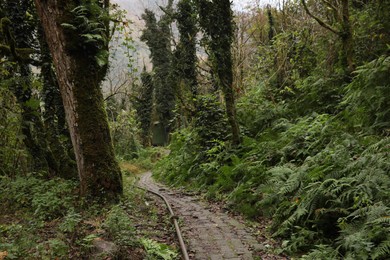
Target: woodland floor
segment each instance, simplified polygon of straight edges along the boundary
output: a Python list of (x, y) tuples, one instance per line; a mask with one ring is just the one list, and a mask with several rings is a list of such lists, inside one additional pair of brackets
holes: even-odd
[(204, 201), (198, 197), (183, 191), (175, 190), (161, 184), (155, 182), (150, 171), (141, 175), (139, 185), (149, 190), (159, 193), (165, 197), (171, 205), (175, 213), (179, 218), (180, 227), (191, 259), (195, 259), (204, 260), (209, 259), (213, 260), (226, 259), (236, 260), (257, 259), (289, 259), (285, 257), (273, 253), (274, 249), (278, 247), (278, 243), (267, 236), (266, 226), (270, 224), (266, 221), (261, 221), (258, 223), (250, 223), (246, 222), (239, 216), (235, 216), (226, 211), (221, 205), (213, 204)]

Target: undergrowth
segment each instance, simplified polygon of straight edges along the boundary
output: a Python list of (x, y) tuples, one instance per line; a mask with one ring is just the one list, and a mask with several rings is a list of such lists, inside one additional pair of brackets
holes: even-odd
[[(0, 203), (2, 207), (0, 214), (0, 256), (8, 259), (144, 259), (150, 255), (157, 255), (154, 259), (176, 259), (177, 251), (174, 246), (165, 244), (161, 242), (160, 236), (168, 237), (166, 233), (173, 234), (169, 220), (164, 222), (156, 219), (161, 228), (154, 228), (155, 233), (149, 233), (148, 228), (143, 222), (156, 212), (155, 206), (144, 193), (134, 187), (134, 174), (127, 170), (125, 172), (124, 184), (126, 188), (120, 202), (115, 205), (110, 204), (102, 205), (101, 202), (86, 201), (78, 196), (78, 182), (56, 178), (51, 180), (41, 179), (35, 174), (13, 178), (2, 176), (0, 180)], [(155, 225), (153, 220), (149, 220), (148, 225)], [(150, 241), (146, 246), (145, 241)], [(154, 250), (149, 246), (154, 246)]]
[[(171, 154), (156, 165), (155, 174), (157, 178), (171, 184), (204, 191), (208, 199), (224, 201), (231, 208), (251, 218), (268, 217), (274, 221), (271, 230), (274, 235), (282, 239), (281, 251), (307, 259), (388, 259), (390, 252), (390, 152), (389, 123), (389, 83), (388, 73), (390, 66), (388, 57), (380, 57), (356, 70), (352, 81), (339, 91), (338, 101), (325, 109), (318, 104), (310, 101), (310, 96), (298, 94), (292, 102), (268, 100), (266, 96), (269, 91), (266, 86), (254, 89), (240, 101), (238, 106), (242, 130), (245, 134), (241, 146), (232, 148), (227, 140), (225, 131), (216, 131), (225, 118), (219, 117), (202, 119), (198, 117), (213, 135), (212, 139), (208, 138), (202, 125), (197, 122), (189, 128), (179, 130), (172, 135)], [(312, 91), (304, 84), (312, 84), (313, 80), (299, 82), (301, 90)], [(295, 112), (298, 106), (311, 107), (306, 114)], [(329, 95), (317, 91), (316, 95)], [(334, 84), (333, 80), (322, 84)], [(209, 104), (206, 108), (214, 109)]]

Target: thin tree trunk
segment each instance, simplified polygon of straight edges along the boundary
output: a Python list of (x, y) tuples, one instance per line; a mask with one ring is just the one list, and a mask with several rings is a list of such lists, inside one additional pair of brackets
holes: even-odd
[(341, 36), (344, 59), (344, 66), (347, 67), (347, 72), (349, 76), (354, 70), (353, 53), (353, 40), (352, 27), (350, 22), (349, 7), (349, 1), (347, 0), (342, 0), (342, 29)]
[(76, 159), (80, 181), (80, 190), (82, 195), (105, 197), (114, 200), (122, 191), (122, 182), (120, 170), (115, 158), (101, 91), (99, 85), (102, 78), (101, 72), (91, 65), (91, 58), (81, 50), (70, 52), (71, 41), (61, 25), (70, 18), (69, 5), (74, 5), (74, 1), (56, 0), (35, 0), (36, 7), (46, 36), (56, 70), (67, 121)]
[(240, 136), (239, 126), (237, 122), (236, 114), (235, 99), (233, 90), (232, 86), (230, 86), (224, 91), (226, 106), (226, 112), (229, 124), (230, 124), (232, 133), (232, 144), (237, 145), (241, 143)]

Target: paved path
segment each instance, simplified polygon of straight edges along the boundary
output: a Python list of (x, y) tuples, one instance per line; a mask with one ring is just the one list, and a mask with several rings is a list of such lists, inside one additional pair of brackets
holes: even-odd
[(150, 171), (142, 175), (138, 185), (161, 194), (167, 198), (175, 213), (182, 222), (180, 224), (183, 236), (186, 241), (188, 249), (191, 259), (208, 260), (220, 260), (224, 259), (237, 260), (245, 260), (253, 259), (252, 251), (261, 248), (261, 245), (256, 241), (255, 237), (250, 234), (245, 226), (225, 213), (218, 211), (210, 211), (208, 206), (205, 202), (199, 201), (196, 197), (185, 195), (177, 191), (173, 191), (161, 184), (158, 184), (152, 179)]

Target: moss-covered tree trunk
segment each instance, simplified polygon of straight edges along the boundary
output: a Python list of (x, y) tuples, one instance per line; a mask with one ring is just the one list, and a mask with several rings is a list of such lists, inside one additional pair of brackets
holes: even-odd
[(233, 14), (230, 0), (215, 0), (211, 2), (206, 0), (197, 0), (199, 10), (200, 24), (203, 29), (209, 38), (208, 45), (211, 51), (211, 59), (213, 63), (213, 70), (217, 77), (217, 84), (222, 90), (225, 98), (227, 118), (231, 127), (232, 138), (232, 142), (235, 146), (241, 143), (239, 127), (236, 116), (235, 97), (233, 87), (233, 70), (232, 51), (231, 51), (233, 39)]
[(52, 56), (56, 71), (69, 129), (77, 163), (82, 195), (115, 198), (122, 192), (122, 182), (120, 170), (117, 162), (116, 162), (103, 101), (103, 97), (100, 88), (100, 83), (106, 74), (106, 68), (96, 65), (96, 55), (101, 48), (96, 48), (97, 52), (93, 53), (95, 45), (88, 46), (82, 42), (81, 31), (75, 31), (72, 36), (65, 28), (64, 23), (72, 23), (72, 11), (77, 5), (78, 1), (57, 0), (35, 0), (36, 7), (41, 21)]

